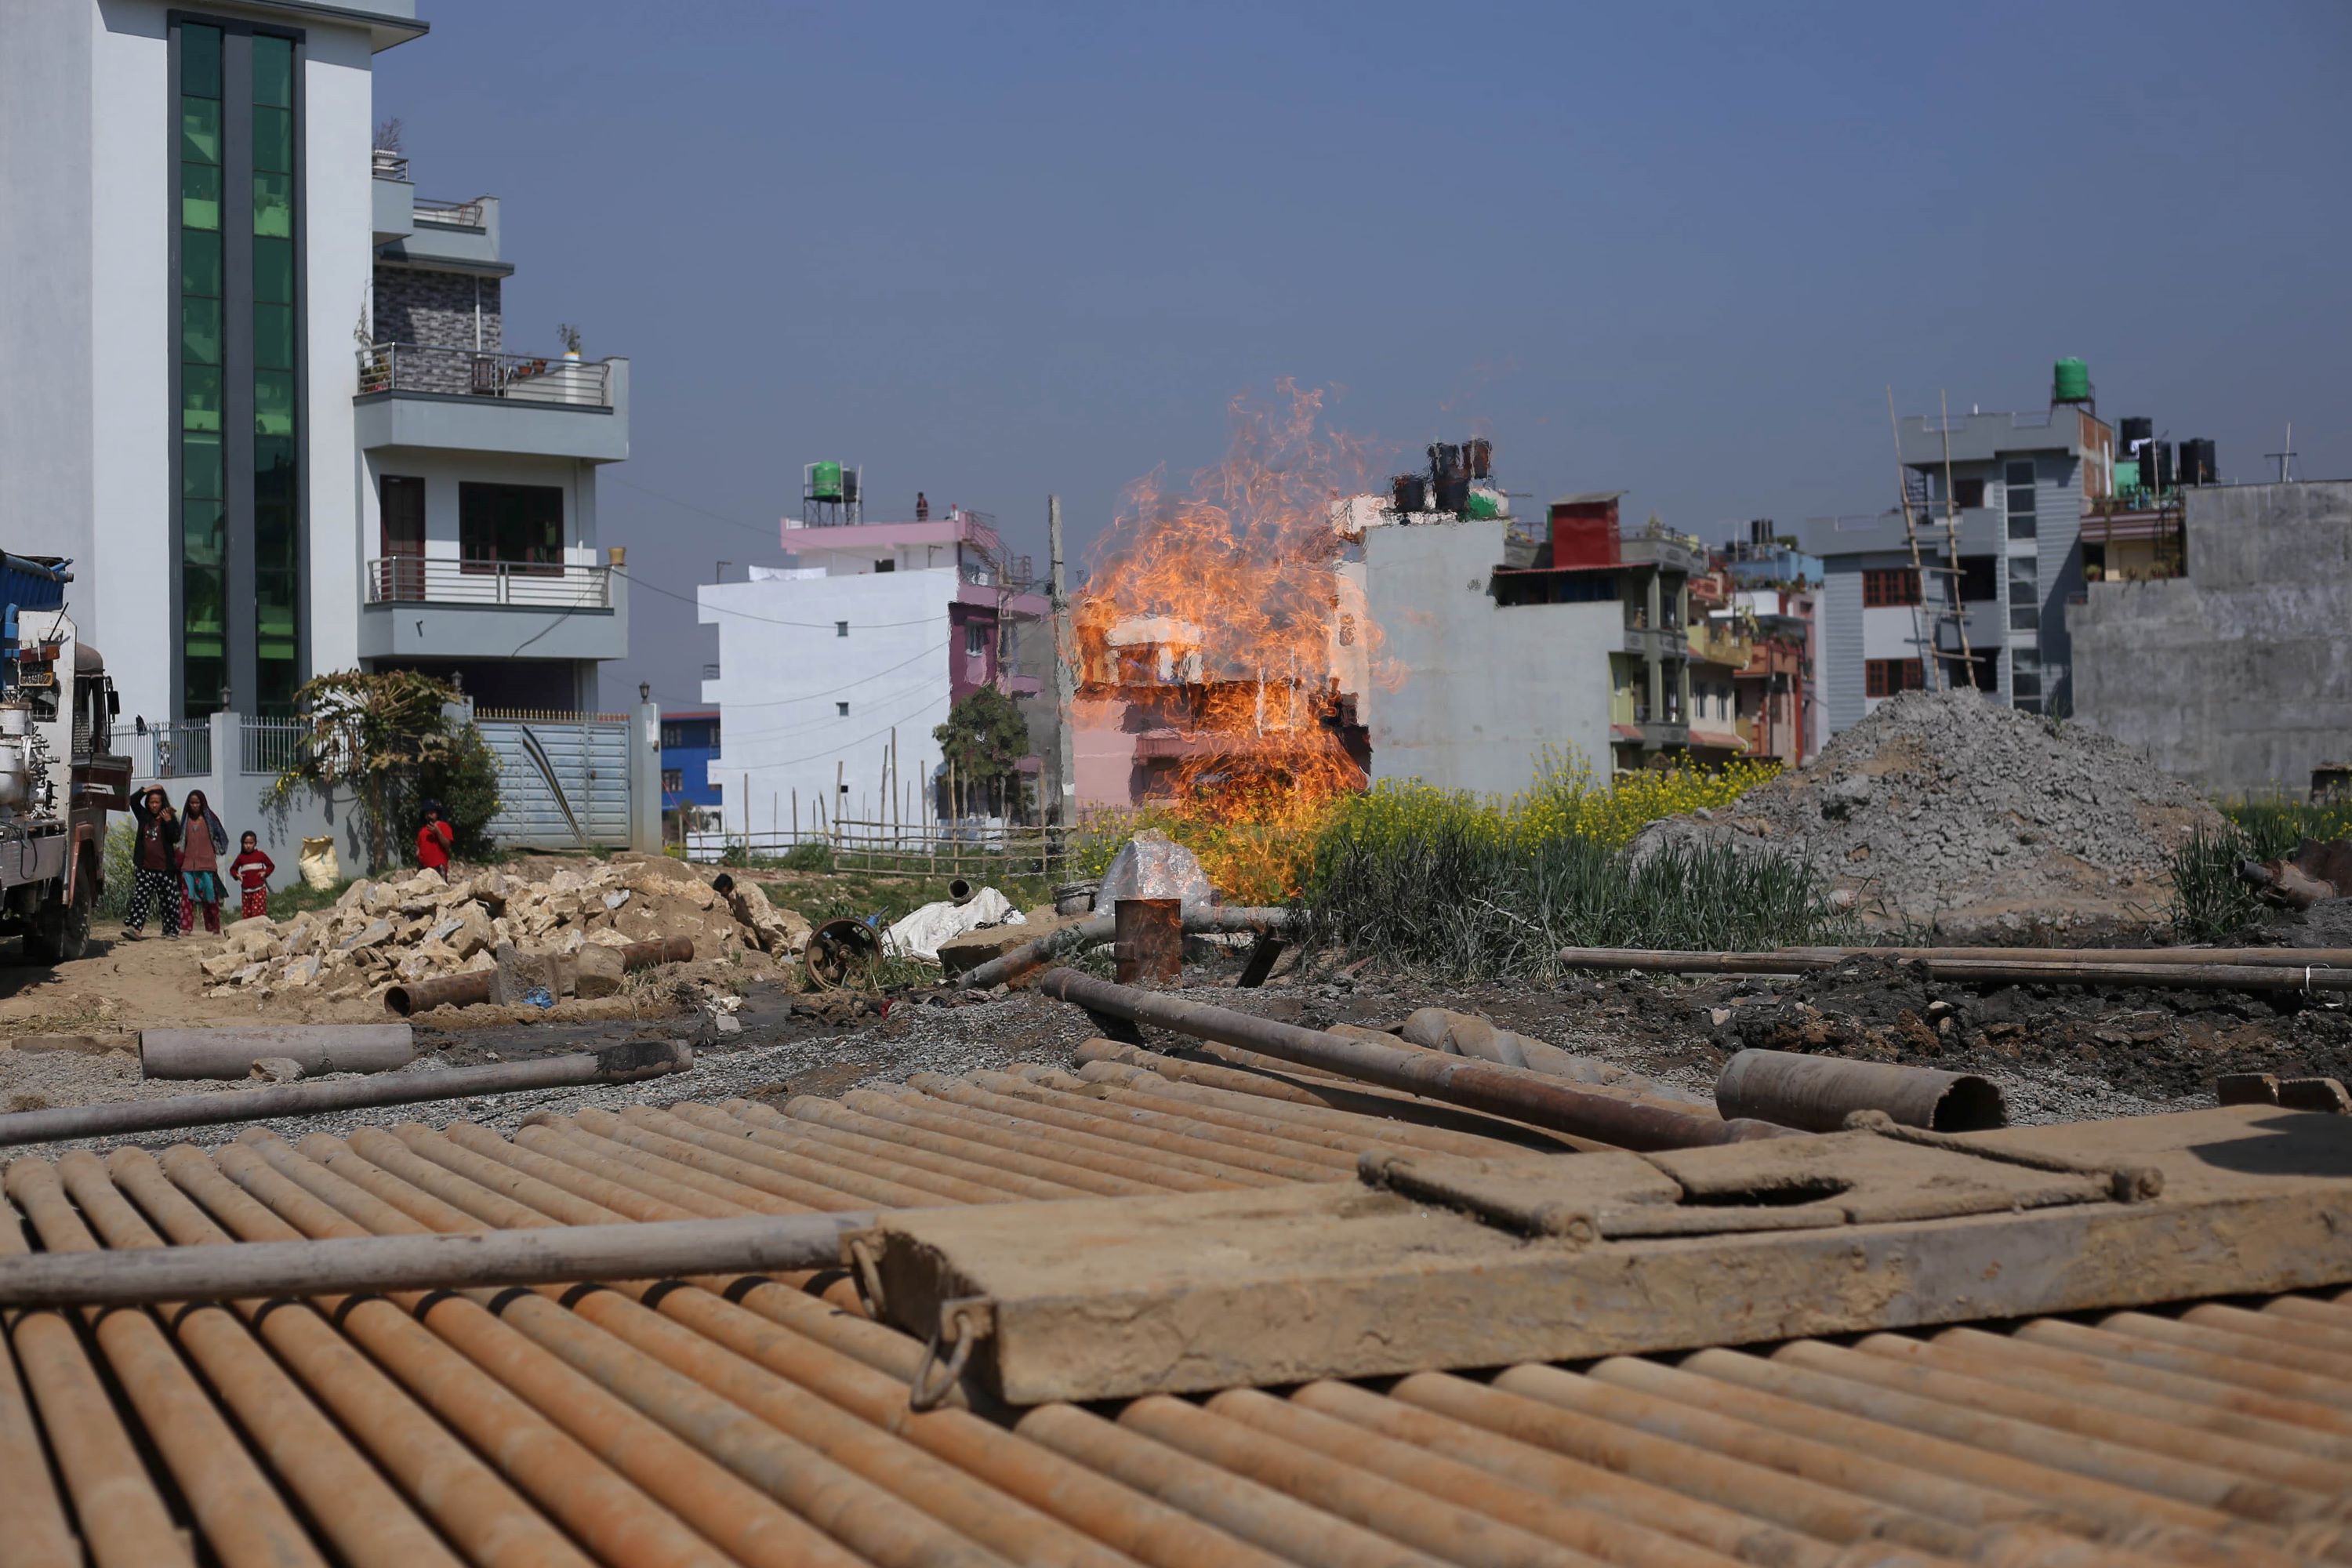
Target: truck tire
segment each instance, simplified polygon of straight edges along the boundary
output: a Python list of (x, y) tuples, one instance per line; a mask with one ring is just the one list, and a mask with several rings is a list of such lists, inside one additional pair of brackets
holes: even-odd
[(40, 910), (24, 940), (25, 955), (36, 962), (51, 963), (79, 959), (87, 952), (96, 897), (93, 869), (85, 861), (75, 879), (75, 894), (68, 904), (52, 900)]

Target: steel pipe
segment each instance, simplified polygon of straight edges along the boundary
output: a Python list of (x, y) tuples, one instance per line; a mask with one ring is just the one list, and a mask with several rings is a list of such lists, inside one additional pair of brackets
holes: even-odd
[(1981, 1131), (2007, 1125), (2005, 1103), (2000, 1087), (1979, 1076), (1886, 1063), (1761, 1049), (1744, 1049), (1734, 1055), (1719, 1074), (1715, 1091), (1717, 1106), (1725, 1118), (1749, 1117), (1817, 1133), (1842, 1130), (1849, 1115), (1859, 1110), (1883, 1110), (1898, 1123), (1948, 1132)]
[[(1116, 913), (1103, 913), (1019, 946), (963, 973), (956, 983), (965, 989), (982, 989), (1014, 982), (1080, 946), (1116, 939)], [(1182, 918), (1182, 930), (1186, 934), (1286, 932), (1297, 931), (1303, 922), (1299, 911), (1277, 907), (1217, 907), (1195, 911)]]
[(593, 1083), (625, 1084), (691, 1068), (692, 1051), (681, 1041), (639, 1041), (595, 1052), (436, 1071), (391, 1074), (358, 1080), (292, 1084), (269, 1088), (0, 1114), (0, 1146), (118, 1136), (161, 1130), (324, 1114), (384, 1105), (460, 1099)]
[(375, 1073), (405, 1067), (415, 1058), (413, 1030), (404, 1025), (341, 1025), (236, 1026), (203, 1028), (147, 1029), (141, 1032), (139, 1052), (142, 1077), (151, 1079), (234, 1079), (246, 1078), (259, 1059), (281, 1058), (295, 1060), (306, 1075), (345, 1072)]
[(2352, 964), (2329, 962), (2341, 950), (2242, 949), (2227, 963), (2208, 962), (2194, 950), (2106, 950), (2116, 955), (2085, 958), (2071, 949), (2006, 950), (2032, 957), (1986, 957), (1983, 950), (1931, 950), (1937, 956), (1916, 956), (1899, 949), (1844, 949), (1843, 957), (1822, 952), (1685, 952), (1674, 951), (1568, 948), (1558, 952), (1559, 962), (1571, 968), (1659, 973), (1785, 975), (1826, 971), (1851, 957), (1883, 956), (1916, 963), (1927, 979), (1984, 984), (2032, 984), (2310, 992), (2352, 991)]
[(829, 1268), (839, 1262), (841, 1233), (875, 1223), (868, 1212), (646, 1222), (458, 1237), (420, 1237), (268, 1243), (122, 1252), (48, 1253), (0, 1258), (0, 1305), (14, 1309), (68, 1305), (111, 1306), (278, 1294), (341, 1295), (367, 1290), (447, 1289)]
[(1114, 955), (1118, 979), (1121, 984), (1172, 984), (1181, 980), (1182, 962), (1182, 918), (1181, 899), (1132, 898), (1117, 900), (1114, 914)]
[(1787, 1130), (1754, 1121), (1717, 1120), (1593, 1092), (1538, 1073), (1408, 1047), (1385, 1047), (1182, 999), (1116, 985), (1066, 968), (1056, 968), (1040, 979), (1042, 993), (1096, 1013), (1229, 1044), (1463, 1106), (1635, 1150), (1680, 1148), (1789, 1134)]
[[(496, 970), (486, 969), (395, 984), (387, 990), (384, 999), (387, 1009), (404, 1017), (442, 1005), (463, 1006), (488, 1004), (492, 998)], [(690, 961), (695, 954), (691, 938), (673, 936), (621, 947), (624, 970), (630, 971)]]

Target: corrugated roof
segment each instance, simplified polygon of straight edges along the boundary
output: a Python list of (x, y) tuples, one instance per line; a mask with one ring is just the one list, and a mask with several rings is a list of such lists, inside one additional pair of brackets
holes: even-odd
[[(866, 1318), (849, 1279), (828, 1274), (64, 1313), (8, 1313), (0, 1394), (0, 1563), (191, 1563), (190, 1537), (222, 1563), (991, 1563), (1722, 1564), (2287, 1563), (2352, 1558), (2352, 1306), (2336, 1293), (1752, 1348), (1261, 1391), (1007, 1412), (907, 1408), (924, 1346)], [(1329, 1080), (1097, 1052), (1081, 1077), (1034, 1066), (770, 1106), (746, 1101), (554, 1117), (504, 1139), (464, 1122), (288, 1142), (257, 1129), (226, 1148), (17, 1159), (5, 1185), (29, 1241), (0, 1226), (0, 1251), (509, 1227), (1348, 1181), (1367, 1147), (1473, 1152), (1558, 1144), (1539, 1133)]]

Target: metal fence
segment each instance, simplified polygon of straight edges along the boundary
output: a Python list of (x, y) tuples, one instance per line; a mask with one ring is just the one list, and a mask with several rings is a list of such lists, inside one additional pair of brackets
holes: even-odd
[(479, 228), (483, 226), (484, 206), (482, 197), (462, 202), (417, 197), (413, 200), (414, 221), (447, 226)]
[(159, 721), (150, 727), (153, 742), (155, 776), (161, 778), (203, 777), (211, 774), (213, 764), (212, 723), (209, 717), (185, 720)]
[(300, 721), (265, 719), (247, 716), (241, 719), (239, 773), (250, 776), (276, 776), (297, 765), (303, 754), (307, 727)]
[(483, 352), (467, 348), (386, 342), (357, 349), (361, 395), (398, 391), (496, 397), (510, 401), (603, 407), (611, 406), (609, 362)]
[(365, 572), (367, 603), (446, 603), (582, 610), (609, 609), (613, 603), (610, 569), (607, 565), (443, 558), (404, 554), (369, 560)]
[(1065, 873), (1072, 855), (1060, 832), (1039, 826), (976, 819), (963, 823), (943, 822), (911, 824), (848, 820), (802, 829), (687, 831), (683, 839), (689, 861), (756, 864), (791, 860), (796, 850), (820, 858), (830, 869), (887, 876), (1052, 877)]
[(524, 847), (623, 847), (630, 842), (629, 720), (625, 716), (478, 709), (475, 722), (499, 767), (500, 810), (490, 826), (491, 836), (503, 844)]

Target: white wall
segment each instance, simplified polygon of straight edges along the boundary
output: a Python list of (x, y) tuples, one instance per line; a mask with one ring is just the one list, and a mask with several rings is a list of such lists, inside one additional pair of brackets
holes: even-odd
[(1486, 588), (1491, 572), (1503, 559), (1505, 521), (1382, 527), (1366, 531), (1364, 565), (1368, 612), (1380, 635), (1379, 659), (1403, 677), (1391, 690), (1374, 679), (1363, 694), (1359, 711), (1370, 727), (1373, 780), (1416, 778), (1441, 786), (1507, 795), (1528, 786), (1547, 745), (1571, 752), (1603, 774), (1610, 761), (1611, 652), (1624, 645), (1623, 609), (1619, 602), (1497, 607)]
[[(709, 778), (720, 790), (729, 830), (756, 832), (790, 828), (795, 791), (803, 831), (814, 824), (817, 803), (825, 802), (827, 816), (870, 819), (888, 812), (881, 777), (892, 727), (897, 729), (900, 773), (924, 812), (929, 796), (920, 785), (940, 757), (932, 730), (946, 720), (950, 701), (948, 609), (958, 580), (953, 567), (876, 574), (706, 584), (698, 589), (699, 621), (719, 627), (720, 678), (703, 683), (702, 700), (721, 710), (721, 750), (709, 764)], [(837, 636), (835, 622), (850, 622), (848, 637)], [(835, 794), (836, 765), (848, 792)]]
[(310, 477), (308, 637), (312, 674), (356, 668), (362, 561), (368, 552), (360, 527), (364, 471), (355, 447), (352, 399), (358, 387), (352, 330), (373, 279), (372, 78), (367, 32), (306, 21), (303, 222), (307, 259), (305, 432)]

